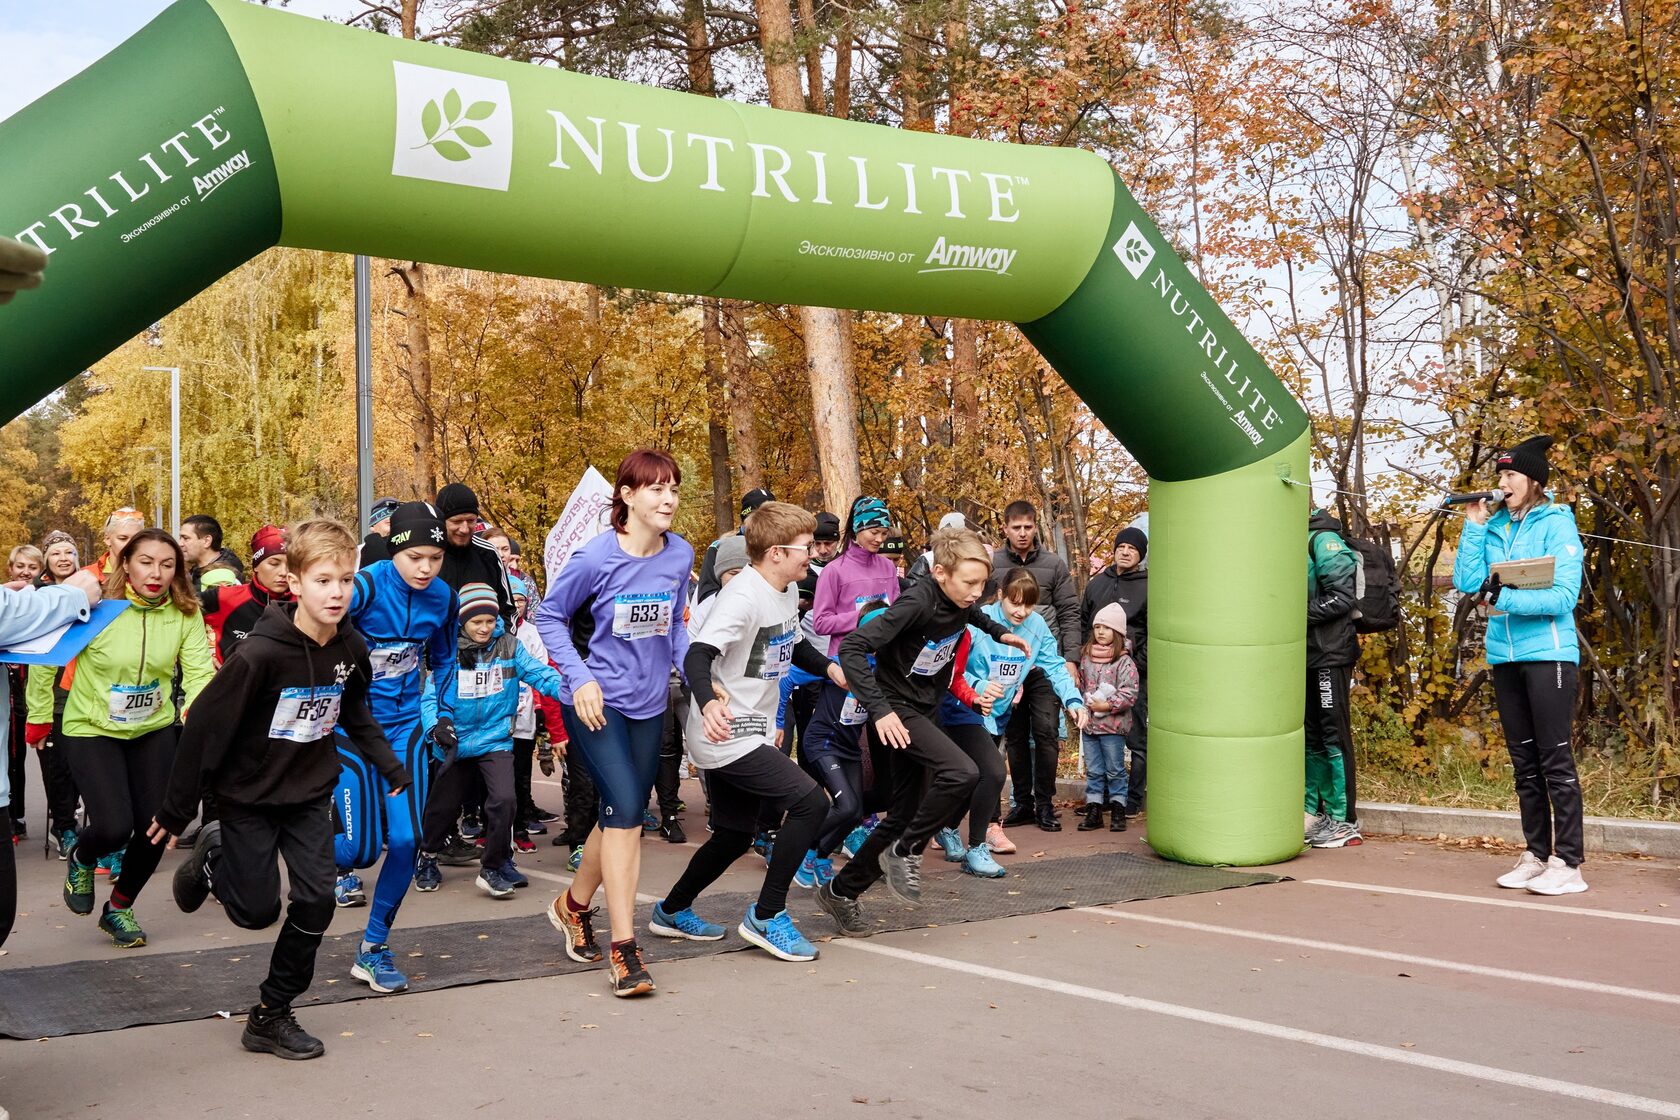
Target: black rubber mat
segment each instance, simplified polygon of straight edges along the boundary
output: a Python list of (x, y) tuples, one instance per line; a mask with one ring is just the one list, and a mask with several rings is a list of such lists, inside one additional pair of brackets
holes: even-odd
[[(186, 1021), (247, 1009), (266, 970), (271, 943), (164, 954), (143, 950), (117, 958), (0, 971), (0, 1037), (29, 1039), (105, 1031), (140, 1025)], [(878, 886), (864, 897), (866, 911), (881, 932), (1043, 913), (1059, 909), (1205, 892), (1282, 881), (1282, 876), (1184, 865), (1127, 853), (1102, 854), (1019, 863), (1006, 880), (987, 881), (945, 873), (925, 876), (923, 905), (902, 908)], [(401, 929), (397, 966), (410, 977), (410, 991), (427, 991), (479, 983), (525, 979), (600, 969), (600, 965), (579, 965), (565, 956), (558, 936), (542, 914)], [(730, 928), (729, 937), (713, 944), (642, 937), (649, 964), (747, 949), (733, 928), (754, 896), (741, 892), (704, 896), (696, 909)], [(323, 942), (313, 988), (303, 1005), (371, 998), (374, 993), (348, 976), (358, 941), (342, 935)], [(793, 914), (808, 937), (818, 940), (835, 934), (833, 923), (796, 887)], [(219, 920), (213, 905), (204, 913)]]

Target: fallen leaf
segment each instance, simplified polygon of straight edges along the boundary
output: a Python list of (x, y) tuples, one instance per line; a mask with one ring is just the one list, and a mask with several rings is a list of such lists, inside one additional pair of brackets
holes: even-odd
[(580, 1029), (589, 1030), (599, 1029), (597, 1024), (589, 1023), (580, 1024)]
[(340, 1037), (348, 1038), (354, 1036), (354, 1032), (350, 1031), (344, 1031), (340, 1033)]
[(417, 1037), (424, 1038), (430, 1038), (435, 1036), (430, 1032), (421, 1032), (417, 1034)]
[(853, 1103), (866, 1104), (870, 1103), (869, 1098), (862, 1096), (854, 1095), (851, 1099)]
[(477, 936), (477, 940), (489, 940), (489, 935), (485, 934), (481, 934)]
[(1149, 947), (1148, 944), (1142, 943), (1138, 943), (1135, 947), (1139, 949), (1146, 949)]
[(1400, 1044), (1402, 1048), (1410, 1049), (1415, 1048), (1416, 1043), (1412, 1042), (1403, 1042)]
[(998, 1005), (994, 1003), (989, 1003), (988, 1005), (989, 1009), (998, 1009)]
[(1568, 1053), (1573, 1054), (1581, 1054), (1585, 1052), (1584, 1048), (1573, 1048), (1568, 1051)]

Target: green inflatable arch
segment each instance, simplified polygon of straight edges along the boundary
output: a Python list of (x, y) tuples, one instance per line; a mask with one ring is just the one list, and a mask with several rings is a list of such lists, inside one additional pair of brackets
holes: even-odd
[(1102, 158), (1083, 151), (997, 144), (847, 122), (640, 87), (357, 31), (232, 0), (180, 0), (115, 52), (0, 125), (0, 230), (50, 251), (49, 283), (0, 316), (0, 413), (10, 418), (241, 263), (277, 243), (639, 288), (777, 302), (1014, 321), (1149, 472), (1152, 539), (1150, 844), (1165, 857), (1196, 863), (1251, 864), (1289, 859), (1302, 848), (1305, 490), (1278, 480), (1306, 478), (1308, 435), (1304, 412), (1190, 273)]

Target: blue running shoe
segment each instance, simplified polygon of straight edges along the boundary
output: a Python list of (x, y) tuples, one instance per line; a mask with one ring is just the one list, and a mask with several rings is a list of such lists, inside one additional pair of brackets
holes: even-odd
[(816, 859), (816, 872), (817, 882), (819, 886), (829, 883), (834, 879), (835, 873), (832, 860), (826, 857)]
[(583, 849), (581, 845), (574, 848), (568, 858), (567, 863), (568, 869), (575, 873), (579, 870), (583, 853)]
[(841, 845), (848, 859), (855, 858), (857, 853), (870, 834), (870, 830), (861, 824), (848, 834)]
[(484, 835), (484, 825), (480, 818), (468, 815), (462, 817), (459, 823), (459, 833), (462, 838), (469, 840), (476, 840)]
[(653, 832), (658, 832), (660, 827), (660, 822), (657, 816), (650, 810), (644, 810), (642, 829), (644, 833)]
[(485, 871), (481, 871), (476, 880), (476, 885), (491, 897), (497, 899), (502, 899), (512, 897), (515, 891), (515, 884), (504, 876), (501, 869), (492, 869)]
[(959, 833), (953, 828), (945, 828), (938, 831), (936, 838), (944, 854), (945, 861), (955, 863), (963, 862), (968, 850)]
[(818, 958), (818, 950), (803, 936), (785, 909), (767, 921), (761, 921), (756, 917), (753, 905), (749, 907), (739, 927), (740, 935), (749, 942), (762, 948), (781, 960), (793, 962), (807, 962)]
[(359, 953), (351, 971), (352, 978), (366, 982), (375, 993), (388, 994), (405, 990), (408, 983), (407, 978), (396, 969), (392, 953), (386, 944), (375, 945), (370, 951)]
[(961, 870), (966, 873), (987, 878), (1002, 878), (1007, 874), (1006, 870), (995, 861), (986, 842), (968, 849)]
[(433, 892), (439, 889), (443, 881), (436, 856), (422, 854), (418, 860), (414, 880), (415, 890), (422, 892)]
[(109, 881), (114, 882), (120, 877), (123, 864), (124, 854), (124, 849), (120, 848), (116, 851), (111, 853), (97, 861), (96, 870), (107, 872)]
[(517, 867), (513, 858), (509, 857), (497, 870), (501, 877), (510, 883), (515, 889), (528, 887), (530, 881)]
[(762, 858), (768, 864), (771, 858), (773, 841), (768, 832), (762, 831), (756, 833), (752, 845), (752, 850)]
[(360, 877), (350, 870), (341, 870), (336, 881), (334, 890), (335, 904), (341, 908), (361, 907), (367, 905), (367, 897)]
[(726, 934), (725, 927), (702, 919), (690, 907), (672, 914), (666, 912), (661, 902), (654, 904), (648, 930), (657, 936), (707, 942), (722, 940)]
[(794, 876), (794, 883), (804, 889), (813, 889), (817, 884), (816, 856), (814, 850), (808, 850)]

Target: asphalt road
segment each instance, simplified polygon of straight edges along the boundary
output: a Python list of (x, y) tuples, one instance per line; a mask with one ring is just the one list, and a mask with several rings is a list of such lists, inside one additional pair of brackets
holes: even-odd
[[(0, 1042), (0, 1102), (18, 1120), (97, 1116), (426, 1118), (564, 1116), (575, 1110), (698, 1117), (985, 1117), (1068, 1113), (1109, 1118), (1494, 1117), (1680, 1116), (1680, 980), (1671, 964), (1680, 924), (1674, 865), (1609, 859), (1588, 863), (1589, 894), (1553, 901), (1492, 886), (1514, 856), (1379, 839), (1356, 849), (1310, 853), (1279, 869), (1295, 882), (824, 943), (817, 963), (793, 966), (752, 950), (659, 965), (653, 998), (616, 1002), (595, 973), (409, 994), (304, 1009), (299, 1017), (329, 1048), (322, 1060), (292, 1064), (239, 1049), (237, 1021), (212, 1020), (34, 1042)], [(38, 844), (20, 850), (21, 916), (0, 968), (119, 956), (87, 919), (72, 918), (57, 899), (62, 863), (41, 860)], [(509, 903), (484, 898), (461, 868), (439, 893), (408, 898), (393, 943), (401, 957), (402, 927), (538, 912), (565, 876), (562, 850), (544, 845), (520, 862), (536, 882)], [(271, 940), (226, 924), (212, 906), (191, 918), (176, 912), (166, 892), (172, 854), (137, 909), (155, 952)], [(1070, 827), (1059, 835), (1014, 831), (1023, 851), (1006, 862), (1026, 875), (1035, 862), (1120, 846), (1143, 852), (1140, 832), (1079, 834)], [(657, 896), (693, 850), (645, 840), (643, 890)], [(746, 856), (719, 889), (750, 889), (763, 864)], [(805, 896), (793, 905), (814, 935), (830, 928)], [(344, 911), (332, 931), (353, 932), (362, 911)], [(558, 804), (558, 789), (539, 787), (539, 799)], [(930, 875), (954, 873), (930, 859)]]

